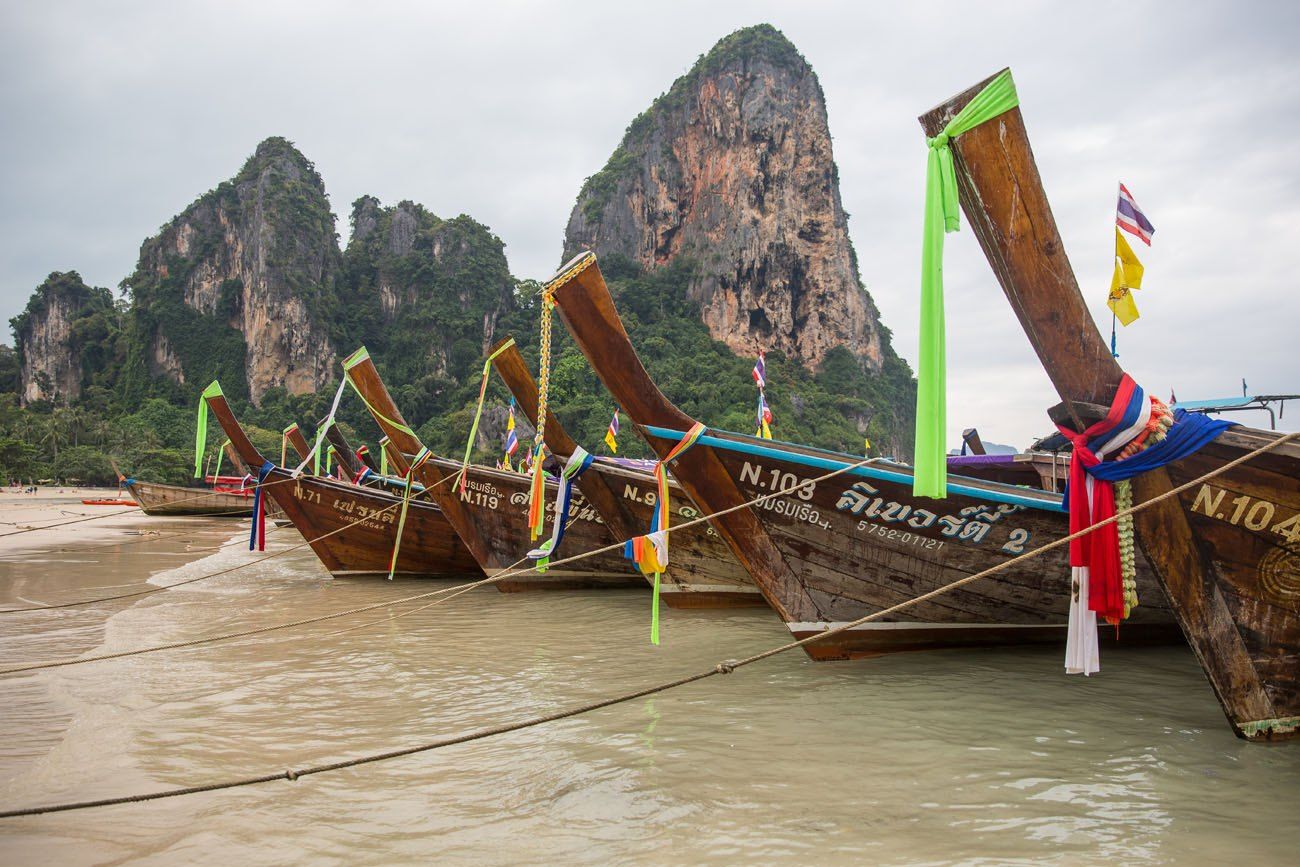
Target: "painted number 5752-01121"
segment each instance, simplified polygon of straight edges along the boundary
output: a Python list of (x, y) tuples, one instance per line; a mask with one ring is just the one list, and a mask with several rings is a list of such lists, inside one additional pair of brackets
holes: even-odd
[(1279, 534), (1290, 543), (1300, 543), (1300, 512), (1284, 516), (1286, 509), (1270, 501), (1245, 495), (1230, 497), (1228, 491), (1202, 483), (1194, 498), (1191, 511), (1254, 531), (1269, 531)]

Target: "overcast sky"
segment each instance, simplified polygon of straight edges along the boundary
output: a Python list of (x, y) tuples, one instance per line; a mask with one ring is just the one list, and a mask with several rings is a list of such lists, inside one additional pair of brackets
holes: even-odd
[[(601, 167), (629, 122), (723, 35), (764, 20), (781, 29), (813, 65), (825, 90), (844, 200), (863, 275), (902, 356), (915, 363), (920, 229), (926, 149), (915, 116), (1005, 65), (1012, 66), (1041, 172), (1074, 267), (1106, 334), (1116, 181), (1124, 180), (1157, 229), (1152, 249), (1136, 245), (1147, 267), (1138, 323), (1120, 333), (1121, 364), (1157, 395), (1188, 399), (1239, 394), (1244, 377), (1252, 393), (1300, 392), (1300, 195), (1296, 135), (1300, 122), (1299, 4), (1123, 3), (565, 3), (150, 2), (74, 3), (5, 3), (0, 24), (0, 313), (7, 321), (49, 271), (75, 269), (91, 284), (114, 287), (131, 272), (141, 241), (205, 191), (233, 175), (263, 137), (281, 135), (293, 140), (322, 173), (345, 241), (350, 202), (367, 193), (389, 204), (409, 197), (441, 215), (471, 214), (503, 238), (513, 273), (542, 279), (558, 264), (565, 222), (582, 180)], [(947, 284), (951, 434), (975, 424), (987, 440), (1023, 445), (1049, 428), (1042, 410), (1057, 400), (969, 231), (948, 237)], [(1278, 426), (1300, 427), (1300, 404)]]

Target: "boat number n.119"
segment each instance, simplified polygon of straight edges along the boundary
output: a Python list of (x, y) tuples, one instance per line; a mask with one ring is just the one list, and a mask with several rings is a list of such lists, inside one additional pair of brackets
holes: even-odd
[(739, 476), (741, 483), (748, 483), (762, 489), (796, 495), (804, 501), (811, 501), (814, 495), (814, 484), (812, 480), (802, 480), (793, 474), (776, 469), (765, 470), (746, 461), (741, 468)]
[(1300, 512), (1282, 519), (1277, 505), (1269, 501), (1242, 495), (1229, 498), (1229, 492), (1203, 483), (1195, 495), (1191, 510), (1233, 525), (1240, 525), (1252, 531), (1262, 531), (1268, 529), (1282, 536), (1289, 542), (1300, 542)]

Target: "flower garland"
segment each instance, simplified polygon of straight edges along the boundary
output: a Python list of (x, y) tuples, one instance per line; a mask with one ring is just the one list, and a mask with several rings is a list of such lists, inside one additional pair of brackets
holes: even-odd
[[(1136, 587), (1136, 554), (1133, 516), (1129, 514), (1119, 518), (1117, 522), (1119, 541), (1121, 574), (1124, 603), (1123, 615), (1126, 620), (1133, 609), (1139, 605)], [(1126, 459), (1165, 439), (1173, 422), (1172, 412), (1169, 407), (1153, 396), (1151, 417), (1144, 430), (1120, 452), (1117, 459)], [(1115, 483), (1115, 504), (1117, 511), (1124, 512), (1133, 506), (1133, 496), (1131, 480), (1122, 480)]]

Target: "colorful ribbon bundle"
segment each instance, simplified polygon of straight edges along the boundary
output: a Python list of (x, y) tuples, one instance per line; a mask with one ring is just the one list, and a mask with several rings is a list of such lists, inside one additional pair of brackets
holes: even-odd
[(634, 563), (642, 574), (654, 576), (652, 603), (651, 640), (654, 645), (660, 644), (659, 629), (659, 603), (661, 575), (669, 566), (669, 550), (668, 539), (670, 514), (669, 507), (670, 494), (667, 471), (667, 465), (694, 446), (706, 429), (703, 424), (696, 422), (662, 460), (656, 463), (653, 471), (657, 484), (657, 498), (649, 533), (629, 540), (624, 545), (623, 556)]
[(530, 534), (530, 541), (534, 541), (541, 536), (544, 526), (544, 483), (545, 479), (543, 467), (544, 459), (544, 446), (542, 442), (536, 442), (530, 453), (531, 457), (531, 478), (529, 492), (529, 502), (528, 523)]
[(556, 500), (552, 537), (540, 546), (529, 551), (527, 557), (537, 561), (536, 566), (538, 572), (544, 572), (552, 555), (556, 553), (564, 537), (568, 522), (567, 518), (571, 504), (573, 483), (592, 465), (594, 457), (578, 445), (565, 465), (560, 477)]
[[(1064, 498), (1072, 535), (1114, 516), (1118, 512), (1115, 484), (1192, 454), (1234, 424), (1176, 410), (1170, 418), (1167, 406), (1147, 394), (1125, 373), (1106, 417), (1080, 433), (1058, 425), (1061, 432), (1073, 445), (1069, 480)], [(1072, 576), (1072, 596), (1066, 656), (1066, 672), (1090, 674), (1098, 670), (1097, 616), (1117, 626), (1136, 603), (1135, 554), (1130, 529), (1124, 541), (1116, 521), (1071, 541), (1069, 551)]]

